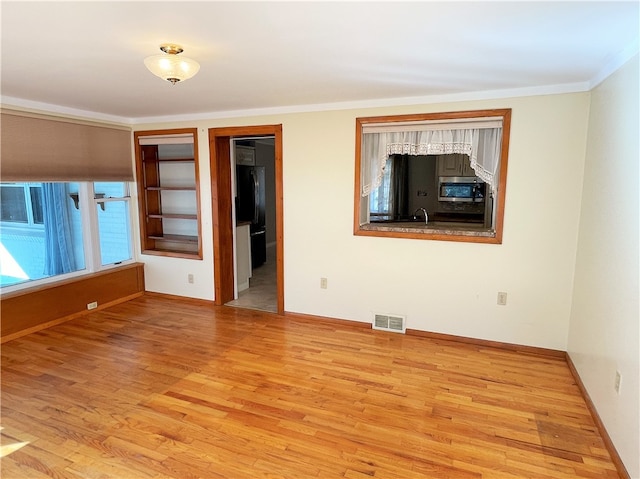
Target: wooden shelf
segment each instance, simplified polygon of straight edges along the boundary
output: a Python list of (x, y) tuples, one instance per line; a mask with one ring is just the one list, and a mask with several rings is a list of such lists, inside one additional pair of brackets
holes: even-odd
[[(195, 259), (202, 259), (197, 143), (197, 128), (138, 132), (134, 133), (136, 148), (136, 165), (139, 199), (141, 250), (144, 254), (150, 254)], [(168, 194), (161, 192), (188, 192), (188, 195)], [(170, 163), (176, 164), (170, 170), (160, 167)], [(173, 136), (181, 136), (181, 141), (171, 142)], [(168, 213), (168, 211), (184, 211), (188, 213)], [(163, 186), (164, 182), (175, 185), (171, 186)]]
[(155, 240), (172, 242), (177, 243), (194, 244), (198, 244), (198, 236), (180, 235), (176, 235), (168, 234), (160, 236), (153, 235), (147, 236)]
[(195, 162), (194, 158), (155, 158), (149, 161), (160, 162)]
[[(158, 213), (156, 214), (148, 214), (147, 217), (149, 218), (172, 219), (177, 219), (196, 220), (198, 219), (197, 215), (193, 214), (172, 214)], [(152, 235), (148, 235), (148, 237), (152, 237)]]
[(194, 250), (190, 251), (185, 249), (181, 250), (178, 250), (173, 247), (169, 248), (164, 248), (160, 246), (157, 246), (152, 249), (143, 250), (142, 253), (146, 255), (163, 256), (176, 258), (193, 259), (197, 260), (202, 259), (200, 254), (197, 249), (197, 245), (194, 245)]

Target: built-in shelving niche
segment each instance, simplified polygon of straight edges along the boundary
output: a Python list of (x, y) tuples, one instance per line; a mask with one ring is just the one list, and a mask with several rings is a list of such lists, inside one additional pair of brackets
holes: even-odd
[(136, 150), (136, 164), (139, 201), (141, 244), (142, 253), (197, 259), (202, 259), (200, 208), (197, 144), (197, 129), (187, 129), (140, 131), (134, 134)]

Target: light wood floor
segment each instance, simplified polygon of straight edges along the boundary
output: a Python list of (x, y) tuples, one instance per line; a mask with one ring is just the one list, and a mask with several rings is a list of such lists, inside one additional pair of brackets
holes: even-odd
[(565, 361), (457, 343), (376, 331), (339, 322), (277, 317), (272, 314), (149, 295), (2, 345), (2, 478), (271, 478), (536, 478), (613, 478), (618, 476)]

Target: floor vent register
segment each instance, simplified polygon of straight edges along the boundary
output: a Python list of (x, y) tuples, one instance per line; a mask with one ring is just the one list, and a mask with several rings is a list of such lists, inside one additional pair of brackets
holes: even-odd
[(394, 332), (401, 333), (405, 333), (406, 329), (405, 322), (406, 324), (406, 318), (402, 316), (395, 315), (391, 315), (375, 314), (372, 326), (374, 329)]

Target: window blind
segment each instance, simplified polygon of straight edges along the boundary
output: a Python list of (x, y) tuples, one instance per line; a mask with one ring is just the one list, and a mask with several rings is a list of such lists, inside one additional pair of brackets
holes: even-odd
[(45, 181), (49, 182), (66, 181), (133, 181), (132, 133), (130, 128), (119, 126), (32, 113), (15, 110), (1, 109), (0, 114), (1, 143), (0, 148), (0, 180), (5, 181)]

